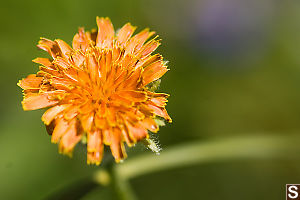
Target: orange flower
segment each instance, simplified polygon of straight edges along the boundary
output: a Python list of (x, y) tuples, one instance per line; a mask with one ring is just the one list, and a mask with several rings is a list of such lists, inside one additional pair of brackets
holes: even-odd
[(154, 33), (146, 29), (131, 37), (136, 28), (127, 22), (116, 34), (109, 18), (97, 18), (98, 31), (85, 32), (83, 28), (79, 28), (79, 32), (74, 36), (72, 48), (65, 42), (59, 39), (53, 41), (42, 37), (37, 46), (50, 54), (53, 59), (43, 58), (37, 58), (32, 61), (42, 65), (39, 72), (19, 81), (18, 85), (24, 90), (24, 97), (22, 104), (24, 110), (33, 110), (50, 107), (43, 115), (42, 119), (52, 137), (51, 141), (59, 144), (59, 151), (64, 154), (71, 155), (76, 144), (86, 136), (87, 140), (87, 162), (99, 165), (102, 159), (104, 145), (110, 146), (111, 151), (117, 163), (126, 157), (124, 141), (129, 147), (141, 140), (149, 137), (148, 131), (157, 132), (159, 127), (154, 118), (161, 117), (171, 123), (171, 119), (165, 109), (168, 95), (163, 93), (155, 93), (149, 90), (149, 84), (161, 78), (168, 70), (160, 54), (150, 55), (160, 44), (156, 37), (147, 41)]

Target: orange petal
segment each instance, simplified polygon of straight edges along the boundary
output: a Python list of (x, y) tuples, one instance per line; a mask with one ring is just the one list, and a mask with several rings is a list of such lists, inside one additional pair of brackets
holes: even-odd
[[(103, 150), (99, 151), (93, 152), (87, 152), (87, 164), (93, 164), (100, 165), (101, 162), (103, 157)], [(102, 146), (103, 148), (103, 145)]]
[(162, 61), (158, 61), (156, 62), (151, 64), (145, 68), (142, 74), (143, 80), (143, 85), (146, 85), (160, 78), (168, 71), (167, 67), (163, 65)]
[(69, 123), (62, 117), (58, 117), (60, 118), (56, 119), (56, 123), (55, 123), (56, 125), (54, 129), (52, 134), (51, 141), (53, 143), (57, 143), (60, 139), (65, 133), (69, 127)]
[(40, 64), (46, 67), (51, 67), (52, 66), (52, 62), (47, 58), (37, 58), (33, 60), (31, 60), (35, 63)]
[(102, 129), (106, 127), (106, 122), (107, 124), (106, 118), (101, 117), (97, 114), (95, 117), (95, 124), (97, 128)]
[(63, 105), (58, 105), (53, 107), (49, 109), (44, 113), (42, 117), (42, 121), (47, 125), (49, 125), (54, 118), (60, 113), (70, 106), (71, 105), (65, 104)]
[(90, 164), (94, 164), (99, 165), (101, 162), (103, 155), (103, 149), (104, 149), (102, 136), (100, 130), (97, 130), (93, 132), (88, 134), (87, 149), (87, 163)]
[(62, 55), (60, 50), (57, 44), (53, 41), (45, 38), (41, 38), (41, 40), (40, 40), (38, 45), (37, 46), (41, 49), (46, 51), (54, 58), (58, 57), (56, 56), (60, 56)]
[(95, 56), (94, 56), (90, 54), (87, 57), (87, 61), (86, 59), (87, 64), (87, 68), (88, 70), (92, 81), (96, 83), (99, 77), (98, 66), (98, 64), (96, 60)]
[(132, 147), (134, 144), (134, 142), (129, 135), (128, 131), (123, 128), (121, 128), (122, 136), (125, 141), (127, 145), (127, 146)]
[(147, 106), (152, 112), (154, 114), (158, 116), (162, 117), (167, 120), (167, 121), (171, 123), (172, 121), (172, 120), (168, 114), (165, 108), (160, 108), (154, 105), (148, 104)]
[(50, 79), (50, 84), (55, 88), (59, 90), (69, 90), (73, 88), (73, 84), (70, 80), (63, 78), (56, 77), (52, 77), (51, 81)]
[(80, 49), (83, 50), (84, 53), (86, 50), (90, 45), (90, 37), (89, 39), (88, 34), (85, 33), (84, 28), (79, 28), (78, 32), (79, 33), (75, 35), (73, 39), (73, 44), (72, 42), (73, 49), (78, 50)]
[(125, 120), (125, 123), (129, 132), (129, 134), (131, 138), (134, 142), (136, 142), (140, 140), (148, 137), (148, 133), (146, 129), (137, 122), (130, 122), (127, 120)]
[(152, 98), (149, 100), (157, 106), (160, 107), (164, 107), (166, 105), (167, 99), (163, 97), (158, 97), (154, 98)]
[(110, 97), (111, 99), (111, 104), (114, 106), (121, 105), (127, 107), (131, 107), (133, 104), (133, 102), (127, 99), (126, 99), (115, 93), (116, 94), (114, 94)]
[(103, 150), (103, 141), (101, 131), (98, 129), (92, 132), (88, 132), (87, 145), (87, 151), (90, 152), (99, 152), (102, 148)]
[(94, 119), (94, 112), (92, 112), (88, 114), (82, 116), (81, 120), (81, 124), (84, 130), (84, 131), (89, 132), (91, 129), (93, 125)]
[(80, 108), (80, 113), (83, 114), (88, 114), (92, 112), (94, 108), (91, 100), (89, 100), (83, 104)]
[(102, 131), (103, 135), (103, 143), (106, 145), (111, 145), (111, 138), (112, 134), (111, 133), (111, 129), (103, 129), (103, 133)]
[(61, 51), (63, 56), (65, 57), (63, 58), (69, 58), (70, 55), (72, 51), (72, 49), (67, 43), (62, 40), (58, 39), (55, 40), (55, 41), (59, 47)]
[(117, 43), (118, 41), (120, 45), (122, 45), (126, 43), (132, 35), (136, 28), (136, 27), (133, 26), (129, 23), (128, 23), (124, 25), (119, 31), (117, 35)]
[(119, 89), (134, 90), (137, 88), (141, 81), (140, 82), (141, 76), (142, 68), (137, 68), (139, 69), (134, 70), (134, 72), (129, 75), (125, 81), (121, 82), (119, 86), (118, 87)]
[(34, 110), (43, 108), (47, 107), (52, 106), (58, 103), (58, 101), (54, 100), (49, 100), (49, 94), (44, 93), (42, 94), (37, 94), (33, 93), (29, 95), (23, 98), (25, 99), (22, 101), (23, 109), (26, 110)]
[(96, 41), (96, 46), (102, 48), (111, 48), (112, 46), (113, 39), (114, 35), (114, 29), (112, 24), (109, 18), (101, 18), (97, 17), (98, 33)]
[(149, 32), (149, 29), (144, 29), (144, 30), (134, 36), (129, 40), (127, 45), (126, 46), (126, 53), (130, 53), (133, 54), (139, 50), (148, 38), (152, 36), (155, 32)]
[(72, 55), (71, 57), (74, 64), (77, 68), (82, 69), (83, 69), (83, 66), (82, 65), (84, 64), (85, 58), (84, 54), (80, 51), (75, 51)]
[(116, 109), (115, 109), (112, 107), (111, 107), (107, 109), (107, 113), (106, 117), (107, 121), (110, 126), (116, 126), (117, 124), (117, 120)]
[(36, 77), (35, 73), (30, 75), (26, 77), (28, 78), (25, 78), (19, 81), (17, 85), (23, 89), (25, 90), (28, 89), (39, 89), (41, 84), (43, 80), (43, 77)]
[(117, 163), (126, 158), (127, 156), (126, 154), (124, 145), (122, 141), (122, 137), (121, 130), (118, 128), (112, 128), (110, 133), (111, 137), (111, 142), (110, 147), (113, 157), (114, 155), (115, 160)]
[(118, 95), (133, 102), (142, 102), (147, 100), (147, 97), (145, 92), (141, 91), (127, 90), (129, 91), (124, 90), (126, 91), (120, 91), (116, 93)]
[(64, 118), (67, 120), (70, 120), (77, 116), (77, 115), (79, 111), (79, 107), (77, 106), (73, 106), (69, 108), (68, 107), (68, 111), (67, 109), (64, 114)]
[(71, 67), (71, 63), (67, 62), (69, 61), (67, 60), (66, 59), (61, 57), (57, 57), (53, 62), (55, 64), (60, 68), (58, 69), (65, 70)]
[(144, 68), (150, 64), (156, 62), (160, 60), (162, 61), (163, 58), (162, 57), (160, 54), (156, 54), (152, 56), (146, 58), (141, 61), (138, 62), (136, 66), (136, 68), (137, 68), (141, 66)]
[(138, 57), (142, 58), (147, 56), (157, 49), (157, 48), (160, 44), (160, 42), (154, 39), (152, 39), (152, 40), (146, 43), (142, 48), (138, 54)]
[(156, 123), (154, 119), (150, 118), (146, 118), (140, 122), (142, 126), (146, 128), (152, 132), (156, 133), (159, 129), (159, 127)]
[(75, 146), (80, 140), (82, 136), (81, 133), (77, 133), (77, 126), (76, 128), (77, 123), (77, 119), (73, 119), (69, 124), (69, 126), (67, 130), (63, 136), (62, 137), (59, 144), (59, 152), (65, 154), (72, 156), (71, 155), (71, 154)]

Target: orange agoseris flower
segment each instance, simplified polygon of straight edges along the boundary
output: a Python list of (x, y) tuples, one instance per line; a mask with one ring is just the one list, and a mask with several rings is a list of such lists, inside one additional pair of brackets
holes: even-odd
[(76, 144), (83, 138), (87, 138), (87, 163), (100, 164), (103, 156), (103, 149), (104, 145), (110, 146), (111, 151), (117, 163), (126, 157), (124, 141), (129, 147), (141, 140), (149, 137), (148, 131), (158, 132), (158, 125), (155, 119), (161, 117), (171, 123), (171, 119), (165, 109), (168, 95), (163, 93), (156, 93), (151, 90), (149, 85), (163, 76), (168, 70), (160, 54), (150, 55), (160, 44), (156, 37), (148, 40), (154, 33), (146, 29), (131, 37), (136, 28), (127, 22), (116, 34), (109, 18), (97, 18), (98, 31), (85, 32), (83, 28), (79, 28), (79, 32), (74, 36), (72, 47), (60, 39), (52, 40), (41, 38), (37, 46), (50, 54), (52, 58), (37, 58), (32, 61), (41, 65), (40, 71), (19, 81), (18, 85), (24, 90), (24, 97), (22, 104), (24, 110), (34, 110), (44, 108), (49, 108), (43, 115), (42, 119), (52, 137), (51, 141), (59, 144), (59, 151), (70, 156)]

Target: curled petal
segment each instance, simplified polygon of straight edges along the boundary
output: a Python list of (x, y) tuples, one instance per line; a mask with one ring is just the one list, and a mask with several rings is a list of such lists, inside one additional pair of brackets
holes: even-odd
[(54, 58), (58, 57), (56, 56), (60, 56), (62, 55), (60, 50), (57, 44), (53, 41), (45, 38), (41, 38), (41, 40), (40, 40), (38, 45), (37, 46), (41, 49), (46, 51)]
[(58, 39), (55, 40), (55, 41), (60, 49), (62, 53), (62, 56), (65, 58), (69, 58), (70, 55), (72, 51), (72, 49), (67, 43), (62, 40)]

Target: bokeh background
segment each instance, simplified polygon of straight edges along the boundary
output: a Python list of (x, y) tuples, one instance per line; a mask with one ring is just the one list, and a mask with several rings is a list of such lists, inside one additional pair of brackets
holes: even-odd
[[(277, 151), (281, 155), (272, 157), (220, 160), (163, 171), (138, 177), (130, 181), (138, 198), (143, 200), (184, 199), (210, 199), (279, 200), (285, 198), (285, 183), (300, 183), (300, 104), (300, 58), (299, 54), (300, 42), (300, 1), (258, 0), (188, 0), (184, 1), (174, 0), (118, 0), (107, 1), (97, 0), (76, 1), (72, 0), (58, 0), (46, 1), (28, 0), (26, 1), (2, 1), (0, 9), (0, 89), (1, 93), (0, 116), (0, 199), (43, 199), (57, 190), (94, 172), (98, 167), (87, 166), (84, 147), (77, 146), (73, 159), (58, 154), (56, 145), (50, 143), (50, 139), (40, 119), (42, 111), (23, 112), (21, 105), (22, 95), (16, 84), (18, 80), (38, 70), (38, 66), (30, 61), (36, 57), (47, 55), (36, 48), (40, 36), (52, 39), (60, 38), (70, 43), (79, 26), (91, 29), (96, 27), (96, 16), (109, 16), (117, 29), (128, 21), (142, 29), (148, 27), (157, 32), (162, 40), (162, 45), (158, 50), (169, 62), (170, 71), (163, 77), (160, 90), (171, 94), (167, 108), (174, 122), (161, 129), (159, 135), (160, 144), (164, 150), (176, 145), (190, 142), (219, 140), (235, 137), (283, 137), (286, 141), (293, 140), (293, 151)], [(113, 191), (96, 189), (81, 199), (114, 199)], [(148, 150), (140, 146), (130, 150), (129, 158), (135, 154), (148, 154)]]

